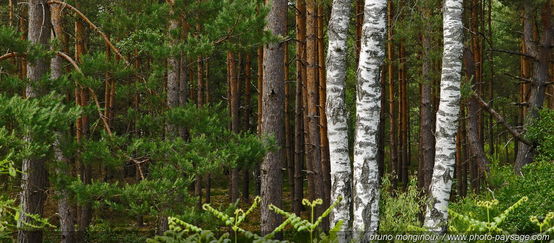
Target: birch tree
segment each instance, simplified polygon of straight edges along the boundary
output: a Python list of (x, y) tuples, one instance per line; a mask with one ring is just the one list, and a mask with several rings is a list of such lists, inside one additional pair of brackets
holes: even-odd
[(375, 233), (378, 227), (379, 201), (379, 178), (377, 154), (378, 150), (378, 129), (380, 121), (381, 103), (381, 93), (380, 78), (381, 68), (385, 55), (386, 14), (387, 0), (366, 0), (364, 7), (364, 19), (362, 29), (360, 56), (357, 73), (356, 121), (354, 148), (353, 189), (353, 230), (357, 232), (363, 232), (362, 238)]
[(463, 32), (462, 14), (463, 12), (463, 0), (445, 0), (443, 8), (443, 35), (444, 43), (440, 89), (440, 100), (436, 120), (436, 150), (435, 161), (430, 189), (430, 198), (427, 207), (424, 224), (425, 227), (432, 231), (442, 233), (446, 230), (448, 214), (448, 206), (451, 189), (455, 163), (456, 145), (456, 136), (459, 113), (461, 70), (462, 66), (463, 44), (462, 40)]
[(348, 141), (348, 131), (347, 116), (345, 106), (345, 87), (347, 43), (351, 6), (351, 0), (334, 0), (332, 6), (331, 17), (329, 22), (328, 31), (329, 44), (326, 63), (327, 70), (326, 71), (327, 84), (326, 89), (326, 104), (327, 130), (329, 143), (331, 178), (331, 202), (337, 201), (339, 197), (343, 197), (341, 203), (334, 208), (330, 215), (330, 223), (331, 229), (339, 220), (343, 220), (343, 228), (349, 228), (350, 224), (351, 198), (351, 172)]

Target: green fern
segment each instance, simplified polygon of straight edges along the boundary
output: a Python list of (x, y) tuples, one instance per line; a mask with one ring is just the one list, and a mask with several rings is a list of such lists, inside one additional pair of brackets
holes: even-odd
[(499, 227), (510, 214), (512, 212), (521, 205), (529, 199), (526, 197), (522, 197), (522, 198), (502, 212), (501, 214), (495, 217), (491, 221), (490, 216), (490, 211), (494, 206), (498, 205), (498, 200), (486, 201), (481, 201), (476, 204), (480, 207), (486, 208), (487, 212), (487, 221), (482, 221), (474, 218), (470, 216), (459, 214), (452, 210), (448, 210), (453, 219), (458, 219), (464, 222), (470, 226), (465, 230), (466, 232), (475, 231), (493, 233), (499, 233), (503, 232), (503, 229)]
[(331, 213), (332, 209), (338, 205), (342, 199), (340, 196), (337, 201), (336, 201), (328, 208), (314, 221), (314, 215), (315, 207), (324, 203), (321, 199), (317, 199), (311, 202), (305, 198), (302, 202), (303, 204), (311, 209), (311, 214), (310, 221), (301, 218), (295, 214), (287, 212), (273, 205), (270, 205), (269, 208), (273, 211), (279, 214), (284, 216), (286, 219), (290, 221), (295, 230), (299, 231), (305, 231), (309, 232), (310, 238), (310, 242), (314, 242), (313, 234), (324, 218), (328, 216)]

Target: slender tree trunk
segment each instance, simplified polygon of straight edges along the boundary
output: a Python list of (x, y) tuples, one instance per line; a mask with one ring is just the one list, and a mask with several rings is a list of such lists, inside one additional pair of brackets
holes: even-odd
[(455, 163), (456, 145), (455, 137), (457, 130), (460, 109), (459, 104), (461, 95), (460, 91), (463, 48), (463, 25), (462, 20), (463, 4), (463, 0), (445, 0), (443, 10), (443, 26), (444, 48), (442, 66), (442, 71), (440, 89), (440, 101), (437, 114), (436, 123), (436, 147), (435, 161), (430, 189), (430, 198), (427, 208), (424, 222), (424, 226), (431, 231), (444, 233), (446, 230), (448, 215), (448, 205), (451, 189)]
[[(549, 73), (549, 69), (552, 50), (552, 43), (553, 33), (551, 21), (552, 15), (552, 5), (551, 1), (547, 1), (542, 9), (541, 19), (543, 31), (540, 42), (536, 42), (533, 37), (533, 23), (535, 8), (534, 10), (531, 2), (524, 2), (524, 37), (526, 48), (526, 53), (533, 57), (532, 81), (530, 87), (528, 98), (528, 112), (525, 119), (526, 122), (537, 118), (539, 109), (541, 108), (544, 102), (546, 83), (550, 81)], [(518, 151), (515, 163), (515, 170), (516, 174), (521, 174), (521, 168), (532, 161), (534, 156), (534, 148), (522, 142), (518, 142)], [(524, 124), (525, 129), (528, 124)]]
[[(202, 57), (198, 56), (196, 61), (197, 65), (196, 76), (197, 74), (197, 91), (196, 95), (197, 103), (197, 107), (201, 107), (204, 105), (203, 100), (203, 62)], [(195, 195), (199, 197), (197, 203), (197, 208), (201, 208), (202, 206), (202, 175), (199, 174), (195, 176)], [(206, 199), (207, 202), (211, 199)]]
[[(458, 131), (456, 135), (456, 168), (455, 168), (457, 188), (456, 192), (459, 197), (466, 197), (466, 187), (467, 189), (466, 182), (464, 176), (466, 172), (465, 167), (465, 158), (464, 154), (463, 149), (464, 142), (462, 137), (464, 136), (463, 124), (460, 126), (458, 126)], [(465, 123), (465, 120), (460, 122)], [(462, 110), (462, 116), (463, 114), (463, 108)]]
[[(244, 131), (251, 131), (251, 116), (252, 112), (251, 97), (251, 81), (252, 77), (251, 72), (252, 64), (251, 59), (251, 55), (247, 54), (245, 58), (245, 77), (244, 88), (245, 92), (244, 99), (244, 104), (243, 127)], [(242, 198), (244, 202), (249, 202), (249, 192), (250, 176), (250, 172), (249, 168), (244, 167), (243, 170), (243, 181)]]
[[(235, 58), (233, 53), (229, 51), (227, 54), (228, 76), (231, 79), (229, 80), (230, 86), (230, 97), (229, 97), (231, 117), (231, 130), (235, 133), (240, 133), (240, 116), (239, 118), (240, 100), (239, 87), (237, 75), (237, 65), (235, 61)], [(235, 167), (231, 169), (231, 185), (230, 198), (231, 202), (235, 202), (239, 197), (239, 169), (237, 164)]]
[[(75, 234), (74, 223), (74, 211), (70, 202), (70, 198), (69, 193), (66, 188), (61, 188), (55, 193), (59, 196), (58, 203), (58, 212), (60, 219), (61, 243), (71, 243), (76, 241)], [(50, 9), (51, 11), (51, 21), (53, 29), (53, 38), (56, 38), (64, 47), (67, 43), (63, 31), (61, 13), (61, 7), (58, 5), (51, 5)], [(56, 169), (56, 173), (60, 175), (70, 175), (71, 161), (62, 153), (61, 148), (60, 141), (62, 134), (58, 134), (55, 144), (53, 145), (56, 160), (66, 164), (67, 167), (61, 166)], [(51, 79), (55, 80), (59, 78), (63, 75), (63, 61), (61, 57), (57, 56), (54, 56), (51, 61), (50, 71)]]
[[(172, 109), (178, 107), (180, 104), (179, 90), (180, 92), (180, 61), (179, 56), (173, 55), (167, 58), (167, 68), (166, 99), (166, 104), (168, 109)], [(179, 21), (175, 18), (172, 17), (169, 21), (168, 31), (170, 36), (170, 48), (174, 47), (178, 44), (179, 38), (176, 36), (172, 36), (175, 31), (179, 28)], [(168, 121), (165, 125), (165, 138), (168, 140), (174, 140), (179, 131), (177, 126)], [(168, 220), (166, 216), (160, 213), (159, 218), (158, 229), (160, 234), (162, 234), (169, 229)], [(170, 15), (174, 15), (173, 6), (175, 4), (175, 0), (168, 0), (168, 4), (170, 9)]]
[[(323, 209), (330, 207), (330, 190), (331, 186), (330, 169), (330, 157), (329, 144), (327, 130), (328, 128), (326, 114), (326, 70), (325, 65), (324, 20), (324, 8), (322, 2), (317, 2), (317, 11), (318, 15), (317, 20), (317, 31), (318, 51), (317, 49), (318, 57), (318, 75), (319, 85), (318, 89), (319, 94), (318, 97), (319, 119), (320, 146), (321, 160), (321, 168), (323, 184)], [(326, 216), (321, 223), (323, 230), (329, 230), (329, 220)]]
[(304, 161), (305, 156), (304, 115), (304, 98), (303, 94), (306, 78), (306, 71), (304, 55), (305, 55), (306, 26), (305, 11), (305, 4), (304, 0), (296, 0), (296, 37), (297, 41), (296, 52), (296, 78), (297, 80), (295, 90), (296, 101), (295, 108), (295, 139), (294, 144), (295, 148), (294, 169), (294, 177), (293, 202), (293, 212), (299, 216), (302, 209), (302, 200), (304, 196), (303, 185), (303, 175), (302, 171), (305, 160)]
[(399, 52), (398, 56), (400, 61), (398, 70), (399, 92), (399, 120), (400, 118), (399, 131), (399, 161), (398, 165), (399, 171), (399, 179), (402, 185), (406, 188), (408, 183), (408, 170), (410, 161), (409, 160), (409, 150), (408, 121), (409, 123), (408, 114), (407, 84), (406, 69), (406, 60), (404, 42), (403, 40), (399, 40)]
[[(263, 47), (259, 47), (257, 51), (257, 92), (258, 90), (257, 97), (257, 134), (262, 135), (262, 129), (263, 101), (263, 73), (264, 71), (263, 66), (264, 54)], [(260, 167), (256, 168), (254, 172), (255, 173), (256, 191), (255, 189), (256, 195), (261, 195), (261, 173), (260, 175), (261, 164)]]
[(389, 84), (388, 94), (388, 114), (390, 123), (389, 128), (390, 152), (390, 168), (393, 175), (393, 182), (396, 186), (399, 177), (398, 158), (397, 141), (396, 130), (395, 107), (394, 80), (394, 53), (393, 33), (392, 22), (394, 16), (393, 5), (393, 0), (388, 0), (387, 3), (387, 70), (388, 86)]
[[(317, 84), (318, 82), (318, 66), (317, 59), (318, 55), (317, 46), (317, 4), (315, 0), (306, 0), (306, 56), (307, 73), (306, 85), (307, 91), (308, 127), (308, 146), (307, 153), (310, 158), (311, 170), (309, 176), (313, 178), (314, 184), (313, 183), (314, 194), (311, 200), (320, 199), (324, 199), (324, 195), (323, 172), (321, 166), (321, 156), (318, 109), (319, 103), (318, 94), (319, 88)], [(318, 217), (324, 210), (322, 206), (317, 206), (315, 212), (315, 216)]]
[[(494, 102), (494, 87), (493, 89), (495, 76), (494, 61), (494, 52), (488, 52), (488, 61), (490, 77), (488, 81), (488, 97), (492, 106), (494, 105), (493, 100)], [(487, 18), (488, 28), (489, 49), (494, 49), (494, 44), (492, 22), (492, 11), (493, 13), (492, 4), (493, 0), (488, 0), (488, 14)], [(488, 130), (489, 128), (489, 155), (494, 155), (496, 149), (493, 117), (492, 114), (489, 117)]]
[[(418, 187), (428, 194), (433, 170), (435, 151), (435, 138), (434, 134), (435, 124), (435, 116), (433, 104), (433, 91), (432, 64), (431, 51), (432, 47), (431, 38), (431, 25), (426, 22), (422, 36), (423, 57), (422, 68), (422, 75), (423, 79), (420, 85), (421, 94), (420, 111), (420, 120), (419, 157), (420, 169), (418, 173)], [(426, 8), (422, 10), (425, 17), (431, 17), (430, 9)]]
[[(277, 146), (284, 146), (284, 88), (285, 84), (284, 75), (284, 44), (276, 42), (264, 45), (263, 72), (263, 99), (262, 103), (264, 112), (262, 118), (262, 135), (274, 136)], [(273, 230), (280, 224), (281, 218), (279, 215), (269, 210), (269, 205), (273, 204), (278, 207), (282, 207), (282, 171), (284, 156), (282, 148), (268, 153), (263, 160), (261, 167), (261, 193), (262, 197), (261, 208), (261, 231), (263, 235), (267, 234)], [(286, 32), (285, 22), (287, 14), (287, 0), (271, 0), (270, 9), (267, 19), (267, 30), (276, 35), (284, 36)]]
[(381, 69), (385, 56), (386, 15), (387, 5), (387, 0), (366, 0), (364, 8), (364, 20), (362, 30), (362, 40), (357, 75), (356, 118), (354, 149), (353, 188), (353, 231), (364, 232), (361, 240), (367, 240), (368, 236), (377, 233), (379, 219), (379, 200), (380, 196), (378, 163), (377, 159), (378, 145), (378, 132), (381, 108), (381, 88), (380, 81)]
[[(85, 32), (83, 24), (80, 20), (75, 20), (75, 61), (80, 63), (82, 55), (85, 53)], [(92, 209), (90, 203), (86, 203), (81, 206), (79, 214), (79, 229), (81, 238), (92, 220)], [(88, 118), (85, 116), (81, 116), (76, 122), (77, 131), (76, 132), (77, 141), (80, 142), (86, 135), (88, 131)], [(77, 87), (75, 90), (75, 99), (77, 104), (81, 106), (88, 106), (87, 92), (85, 89)], [(91, 184), (91, 167), (81, 162), (80, 165), (80, 177), (84, 184)], [(109, 121), (111, 118), (111, 108), (112, 100), (109, 100), (106, 112), (109, 112), (107, 116)], [(110, 89), (110, 98), (113, 99), (112, 91)], [(79, 8), (79, 2), (76, 2), (75, 6)]]
[(290, 118), (290, 90), (289, 71), (289, 67), (288, 63), (289, 57), (288, 43), (284, 43), (285, 47), (284, 46), (285, 52), (284, 64), (285, 88), (285, 102), (284, 109), (285, 113), (284, 117), (285, 123), (285, 159), (287, 168), (288, 182), (290, 187), (292, 191), (294, 187), (294, 179), (293, 181), (294, 173), (294, 163), (293, 159), (294, 153), (292, 146), (293, 141), (291, 129)]
[[(330, 226), (333, 227), (339, 220), (343, 220), (343, 229), (350, 229), (351, 225), (351, 220), (350, 215), (352, 198), (351, 163), (349, 155), (347, 114), (345, 104), (345, 82), (347, 69), (346, 64), (348, 31), (351, 7), (351, 0), (333, 1), (331, 16), (328, 29), (329, 41), (326, 67), (327, 71), (326, 76), (327, 83), (326, 88), (326, 114), (327, 118), (329, 150), (330, 154), (331, 192), (331, 201), (336, 202), (339, 197), (343, 199), (340, 204), (334, 208), (330, 215)], [(349, 240), (349, 235), (345, 234), (341, 238), (345, 242)]]
[[(33, 220), (27, 215), (34, 214), (41, 216), (43, 212), (47, 194), (48, 177), (46, 165), (45, 161), (37, 156), (31, 156), (24, 159), (22, 165), (22, 172), (21, 185), (22, 191), (20, 195), (21, 213), (17, 223), (19, 228), (17, 241), (20, 243), (29, 243), (42, 242), (42, 238), (43, 234), (41, 230), (31, 229), (24, 227), (26, 223), (33, 223)], [(29, 0), (28, 5), (29, 18), (28, 21), (28, 41), (34, 44), (41, 45), (48, 50), (48, 44), (50, 37), (50, 21), (44, 21), (50, 19), (50, 10), (45, 0)], [(28, 62), (26, 76), (30, 82), (36, 83), (47, 74), (49, 66), (49, 60), (46, 58), (41, 58)], [(38, 97), (41, 93), (30, 84), (26, 89), (26, 98), (31, 99)], [(25, 140), (32, 141), (33, 134), (26, 134)]]

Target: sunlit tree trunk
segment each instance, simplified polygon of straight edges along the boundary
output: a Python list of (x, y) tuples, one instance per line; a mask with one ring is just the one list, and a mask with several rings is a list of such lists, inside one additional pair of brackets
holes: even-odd
[(386, 15), (387, 0), (366, 0), (364, 7), (364, 18), (362, 30), (361, 47), (357, 75), (356, 118), (353, 171), (353, 231), (358, 232), (363, 232), (363, 234), (355, 237), (363, 237), (362, 241), (368, 239), (365, 237), (377, 233), (379, 218), (379, 176), (377, 155), (378, 149), (378, 132), (381, 108), (381, 86), (380, 82), (381, 68), (385, 55)]
[(448, 205), (450, 196), (455, 163), (456, 145), (455, 139), (458, 126), (458, 121), (460, 109), (459, 104), (461, 95), (460, 93), (463, 47), (463, 25), (462, 20), (463, 4), (463, 0), (445, 0), (443, 8), (443, 38), (444, 46), (440, 90), (440, 100), (436, 120), (436, 147), (435, 161), (430, 189), (430, 198), (427, 206), (424, 224), (430, 231), (444, 233), (446, 230), (448, 215)]

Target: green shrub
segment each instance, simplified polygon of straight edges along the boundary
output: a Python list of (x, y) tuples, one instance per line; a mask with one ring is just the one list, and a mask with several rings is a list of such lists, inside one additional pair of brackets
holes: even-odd
[(417, 182), (415, 178), (411, 179), (406, 191), (399, 190), (397, 191), (393, 191), (391, 183), (388, 177), (384, 177), (382, 184), (380, 206), (380, 216), (379, 229), (381, 233), (400, 232), (405, 232), (412, 231), (414, 226), (420, 226), (421, 224), (419, 217), (423, 210), (422, 205), (424, 205), (424, 199), (421, 195), (417, 187)]
[(546, 108), (539, 111), (539, 119), (531, 121), (530, 125), (527, 130), (526, 137), (537, 144), (536, 150), (537, 150), (536, 160), (545, 161), (554, 161), (554, 110), (548, 109)]
[[(498, 215), (502, 210), (507, 208), (514, 204), (523, 197), (528, 197), (529, 200), (516, 210), (512, 211), (506, 218), (502, 226), (503, 230), (510, 233), (529, 234), (539, 232), (539, 227), (534, 223), (529, 220), (530, 216), (546, 215), (549, 212), (554, 211), (554, 189), (554, 180), (551, 179), (554, 174), (554, 163), (550, 162), (535, 162), (523, 167), (523, 176), (514, 176), (513, 172), (509, 166), (493, 166), (490, 173), (492, 181), (492, 190), (482, 194), (469, 196), (462, 200), (451, 204), (450, 209), (460, 214), (484, 221), (487, 219), (487, 209), (476, 207), (478, 201), (498, 200), (498, 205), (490, 211), (490, 215)], [(464, 229), (465, 225), (461, 225), (454, 220), (451, 225), (458, 229)]]

